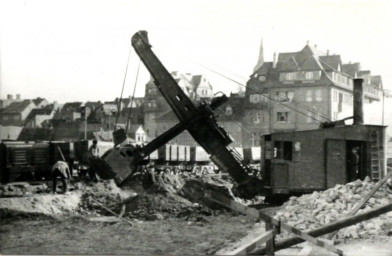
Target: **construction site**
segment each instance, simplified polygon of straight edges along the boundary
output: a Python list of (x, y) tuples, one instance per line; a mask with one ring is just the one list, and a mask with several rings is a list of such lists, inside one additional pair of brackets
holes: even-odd
[[(231, 135), (217, 123), (214, 111), (228, 100), (224, 94), (196, 105), (191, 101), (152, 50), (147, 31), (139, 31), (132, 36), (132, 46), (153, 78), (156, 86), (178, 119), (179, 123), (145, 145), (131, 145), (123, 128), (113, 132), (113, 146), (101, 150), (100, 157), (85, 160), (91, 142), (72, 143), (55, 141), (36, 143), (9, 141), (2, 142), (0, 149), (0, 253), (5, 254), (117, 254), (144, 255), (392, 255), (392, 167), (387, 165), (386, 126), (364, 124), (362, 79), (355, 77), (353, 88), (353, 117), (321, 124), (319, 128), (314, 130), (277, 132), (262, 135), (257, 151), (258, 163), (250, 165), (236, 149), (231, 147)], [(171, 168), (152, 160), (152, 155), (156, 154), (180, 157), (183, 151), (182, 161), (188, 160), (197, 167), (196, 156), (198, 151), (189, 147), (169, 147), (167, 143), (186, 130), (209, 157), (210, 163), (199, 168)], [(58, 161), (67, 162), (71, 170), (68, 189), (64, 184), (52, 185), (51, 166)], [(95, 170), (96, 180), (76, 170), (84, 161), (89, 170)], [(353, 119), (352, 124), (346, 124), (347, 119)], [(356, 157), (355, 163), (351, 161), (353, 153)], [(28, 168), (29, 162), (34, 169)], [(65, 193), (53, 193), (60, 190)], [(17, 180), (23, 176), (25, 180)]]

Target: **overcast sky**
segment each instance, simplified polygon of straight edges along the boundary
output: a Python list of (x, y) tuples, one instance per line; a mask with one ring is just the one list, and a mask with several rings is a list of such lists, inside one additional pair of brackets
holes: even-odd
[[(205, 73), (217, 91), (236, 91), (238, 86), (193, 63), (199, 62), (245, 84), (257, 61), (261, 37), (264, 44), (265, 61), (271, 61), (274, 52), (300, 51), (308, 41), (323, 51), (341, 55), (343, 62), (360, 62), (363, 69), (370, 69), (373, 75), (381, 75), (385, 89), (392, 89), (392, 49), (391, 45), (392, 1), (349, 1), (345, 0), (329, 1), (246, 1), (219, 0), (143, 1), (111, 1), (0, 0), (0, 97), (5, 98), (7, 94), (20, 93), (23, 98), (41, 97), (61, 102), (94, 100), (109, 101), (120, 95), (132, 35), (139, 30), (147, 30), (154, 51), (170, 71), (175, 70), (197, 74)], [(138, 59), (132, 50), (124, 95), (130, 96), (134, 85)], [(150, 77), (143, 67), (137, 86), (137, 96), (143, 96), (145, 84)]]

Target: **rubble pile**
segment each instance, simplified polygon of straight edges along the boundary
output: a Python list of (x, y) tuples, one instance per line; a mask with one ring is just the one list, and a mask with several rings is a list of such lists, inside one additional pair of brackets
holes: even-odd
[(116, 213), (120, 212), (122, 203), (124, 197), (124, 193), (121, 189), (117, 187), (113, 180), (112, 180), (95, 183), (89, 186), (84, 186), (80, 183), (76, 185), (82, 192), (81, 199), (79, 206), (79, 213), (85, 213), (94, 212), (103, 215), (113, 215), (110, 213), (101, 206), (102, 205)]
[[(124, 203), (126, 208), (124, 217), (125, 216), (132, 218), (151, 220), (169, 217), (179, 217), (192, 218), (198, 215), (211, 215), (217, 213), (205, 206), (192, 202), (183, 196), (182, 190), (190, 185), (189, 184), (188, 180), (183, 180), (189, 178), (188, 176), (181, 176), (176, 174), (166, 173), (162, 173), (155, 176), (155, 181), (154, 185), (150, 187), (135, 197), (127, 199)], [(138, 187), (134, 182), (133, 186)]]
[[(288, 224), (296, 227), (301, 230), (311, 230), (339, 220), (347, 216), (351, 211), (371, 190), (375, 184), (370, 182), (368, 178), (363, 181), (359, 180), (343, 185), (338, 185), (325, 191), (317, 192), (299, 197), (293, 197), (287, 202), (283, 206), (275, 215), (275, 217)], [(392, 211), (376, 218), (371, 219), (346, 228), (341, 230), (336, 234), (336, 238), (354, 238), (369, 238), (381, 235), (392, 236)], [(382, 186), (369, 200), (363, 208), (358, 211), (358, 213), (366, 212), (376, 207), (382, 206), (392, 202), (392, 189), (388, 186)]]
[(50, 192), (50, 188), (48, 187), (46, 183), (39, 183), (33, 184), (35, 183), (21, 182), (13, 182), (11, 183), (5, 184), (1, 184), (0, 187), (0, 197), (7, 197), (24, 196), (34, 194), (45, 193)]

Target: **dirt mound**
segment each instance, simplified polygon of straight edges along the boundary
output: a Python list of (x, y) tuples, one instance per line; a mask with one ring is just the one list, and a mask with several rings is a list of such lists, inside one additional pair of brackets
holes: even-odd
[[(333, 188), (320, 192), (315, 192), (311, 194), (302, 196), (297, 198), (293, 197), (283, 205), (282, 209), (276, 213), (275, 217), (302, 230), (311, 230), (341, 219), (347, 216), (352, 209), (371, 191), (375, 184), (366, 179), (364, 182), (359, 180), (343, 185), (337, 185)], [(351, 226), (341, 230), (337, 233), (337, 238), (370, 238), (384, 235), (391, 236), (392, 218), (392, 211), (376, 218)], [(382, 206), (392, 202), (392, 190), (386, 186), (382, 186), (369, 200), (363, 209), (359, 210), (358, 213), (366, 212), (376, 207)]]
[(104, 207), (109, 209), (114, 212), (120, 213), (123, 202), (127, 197), (132, 196), (132, 192), (128, 191), (122, 190), (115, 184), (113, 180), (109, 180), (96, 183), (92, 183), (88, 185), (78, 184), (77, 185), (81, 191), (81, 200), (78, 209), (80, 213), (90, 213), (92, 212), (97, 213), (100, 215), (113, 215), (108, 211)]
[(76, 193), (72, 193), (69, 195), (60, 195), (46, 194), (22, 197), (3, 198), (1, 199), (0, 210), (7, 212), (32, 213), (42, 214), (47, 215), (60, 215), (69, 213), (73, 213), (77, 209), (80, 202), (80, 194)]
[(29, 182), (11, 182), (13, 183), (4, 184), (0, 184), (0, 197), (8, 197), (23, 196), (42, 193), (50, 192), (50, 189), (45, 182), (27, 183)]

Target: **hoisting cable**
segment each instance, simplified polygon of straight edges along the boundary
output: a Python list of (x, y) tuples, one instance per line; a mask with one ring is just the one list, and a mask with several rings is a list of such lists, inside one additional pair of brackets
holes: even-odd
[(128, 131), (129, 121), (131, 117), (133, 102), (134, 102), (134, 98), (136, 90), (138, 79), (140, 68), (141, 60), (139, 59), (138, 67), (136, 76), (135, 81), (134, 88), (130, 104), (130, 108), (128, 114), (126, 125), (125, 132), (127, 135)]
[[(247, 87), (242, 83), (235, 80), (225, 75), (218, 72), (211, 68), (188, 57), (182, 56), (176, 52), (169, 49), (168, 50), (181, 58), (185, 59), (196, 64), (205, 68), (216, 74), (225, 78), (245, 88)], [(266, 95), (261, 92), (254, 89), (248, 88), (246, 89), (248, 89), (258, 94), (260, 94), (267, 98), (280, 104), (292, 110), (308, 117), (318, 122), (322, 122), (320, 120), (303, 112), (298, 110), (298, 109), (291, 107), (273, 98)], [(313, 110), (309, 107), (297, 101), (293, 100), (292, 101), (292, 102), (297, 104), (298, 106), (303, 108), (305, 110), (321, 117), (329, 121), (331, 121), (331, 119), (326, 115)]]
[[(277, 102), (282, 105), (292, 110), (302, 114), (318, 122), (320, 122), (321, 121), (316, 118), (315, 118), (312, 116), (308, 115), (305, 113), (287, 105), (288, 104), (283, 104), (283, 103), (271, 97), (266, 95), (261, 92), (251, 88), (247, 88), (250, 90), (259, 94), (261, 94), (265, 97), (273, 101)], [(235, 80), (227, 76), (204, 65), (200, 63), (197, 63), (200, 65), (214, 73), (227, 79), (237, 84), (246, 88), (246, 85), (242, 84), (242, 83)], [(309, 112), (311, 112), (310, 110)]]
[(117, 114), (115, 124), (114, 130), (116, 130), (117, 125), (120, 114), (122, 100), (124, 88), (126, 80), (128, 69), (129, 64), (130, 60), (130, 56), (132, 51), (132, 46), (131, 44), (129, 51), (127, 63), (124, 77), (123, 82), (120, 98), (117, 107)]

